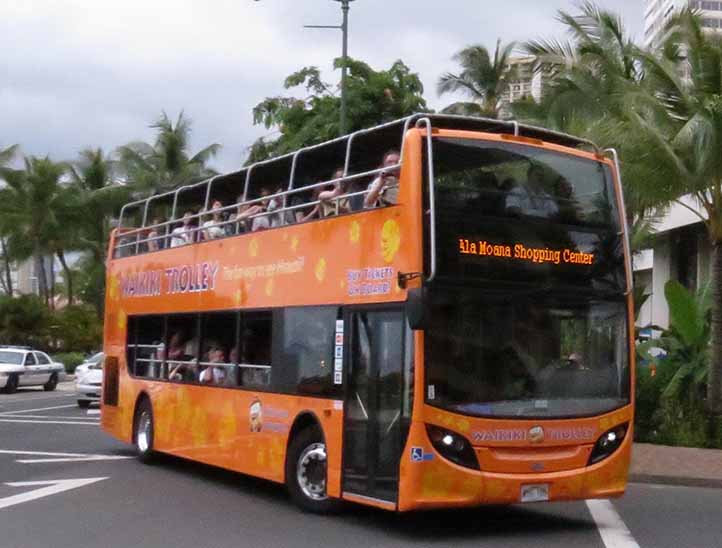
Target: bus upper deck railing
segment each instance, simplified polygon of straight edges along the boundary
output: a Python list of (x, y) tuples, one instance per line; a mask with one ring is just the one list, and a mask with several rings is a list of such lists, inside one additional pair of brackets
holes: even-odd
[[(115, 241), (112, 257), (117, 257), (149, 251), (149, 243), (164, 241), (171, 237), (171, 227), (181, 221), (178, 212), (179, 197), (182, 193), (205, 187), (204, 198), (201, 211), (190, 216), (190, 220), (198, 220), (199, 227), (188, 227), (187, 232), (193, 235), (192, 241), (198, 241), (197, 234), (214, 227), (225, 227), (238, 221), (234, 219), (223, 220), (204, 227), (200, 225), (204, 218), (212, 218), (214, 213), (223, 213), (260, 204), (265, 201), (280, 200), (282, 206), (245, 217), (244, 221), (253, 222), (253, 218), (274, 216), (283, 225), (289, 224), (288, 215), (307, 208), (321, 205), (321, 200), (311, 200), (298, 204), (288, 205), (289, 197), (331, 185), (341, 185), (378, 175), (382, 172), (401, 168), (403, 161), (404, 146), (407, 133), (412, 124), (426, 126), (428, 136), (434, 127), (503, 133), (511, 132), (516, 136), (526, 136), (540, 138), (550, 142), (574, 147), (587, 146), (599, 151), (593, 142), (558, 132), (524, 125), (517, 122), (451, 115), (417, 114), (411, 116), (352, 133), (323, 143), (306, 147), (285, 155), (255, 163), (237, 172), (245, 175), (241, 201), (222, 207), (208, 210), (214, 183), (221, 175), (190, 185), (185, 185), (170, 191), (126, 204), (121, 209), (118, 225), (118, 237)], [(386, 129), (395, 125), (402, 125), (399, 150), (402, 155), (399, 164), (352, 174), (349, 171), (354, 141), (360, 136)], [(342, 177), (294, 188), (298, 161), (302, 155), (319, 148), (346, 141)], [(286, 190), (248, 200), (253, 171), (260, 167), (290, 159), (291, 163), (289, 179)], [(151, 204), (172, 196), (170, 220), (148, 225), (148, 215)], [(136, 207), (142, 207), (140, 227), (123, 227), (128, 211)], [(355, 197), (366, 196), (368, 190), (349, 192), (345, 191), (332, 199), (337, 213), (341, 203)], [(150, 236), (153, 231), (156, 235)]]

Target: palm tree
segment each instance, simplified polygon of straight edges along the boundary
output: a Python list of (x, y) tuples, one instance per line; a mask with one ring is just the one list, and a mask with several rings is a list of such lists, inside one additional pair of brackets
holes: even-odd
[(438, 95), (459, 92), (469, 97), (468, 101), (456, 102), (443, 109), (444, 113), (462, 114), (498, 118), (502, 95), (508, 88), (509, 81), (513, 79), (514, 72), (510, 67), (510, 62), (515, 43), (513, 42), (503, 45), (498, 39), (493, 59), (486, 48), (480, 45), (469, 46), (456, 53), (452, 59), (460, 65), (462, 71), (457, 74), (447, 72), (440, 77), (437, 86)]
[(54, 163), (48, 158), (25, 157), (25, 168), (21, 170), (3, 168), (1, 174), (7, 184), (4, 188), (0, 189), (0, 217), (8, 234), (7, 242), (9, 254), (19, 260), (25, 260), (34, 256), (39, 270), (39, 286), (41, 294), (47, 305), (52, 304), (54, 275), (46, 271), (46, 256), (56, 255), (60, 261), (69, 285), (69, 303), (73, 300), (70, 272), (63, 253), (74, 245), (77, 208), (73, 207), (74, 193), (59, 183), (67, 168), (63, 163)]
[[(573, 14), (560, 10), (557, 19), (566, 26), (571, 36), (571, 41), (547, 40), (533, 40), (524, 44), (524, 51), (536, 58), (536, 70), (547, 72), (549, 82), (539, 103), (532, 99), (511, 105), (516, 118), (552, 129), (586, 137), (604, 147), (621, 148), (622, 123), (625, 118), (627, 100), (644, 86), (644, 72), (639, 61), (640, 51), (626, 31), (621, 18), (615, 13), (601, 9), (591, 2), (585, 2), (579, 6), (579, 13)], [(648, 248), (656, 220), (652, 211), (657, 204), (635, 184), (636, 171), (630, 169), (630, 164), (622, 161), (622, 173), (625, 184), (625, 198), (633, 252)]]
[(616, 123), (624, 106), (626, 92), (641, 84), (644, 74), (638, 62), (638, 49), (627, 32), (620, 17), (613, 12), (601, 9), (592, 2), (580, 3), (579, 13), (573, 15), (560, 9), (556, 19), (566, 26), (571, 37), (570, 41), (550, 40), (534, 40), (524, 43), (524, 51), (536, 58), (536, 70), (547, 71), (549, 82), (540, 105), (535, 111), (524, 104), (520, 105), (521, 109), (532, 115), (533, 121), (554, 129), (580, 134), (601, 141), (609, 140), (615, 135)]
[(206, 164), (220, 150), (220, 145), (214, 143), (204, 148), (191, 157), (188, 153), (188, 145), (191, 129), (190, 121), (181, 111), (174, 125), (166, 113), (162, 112), (161, 117), (150, 126), (158, 132), (154, 145), (143, 142), (133, 142), (118, 148), (117, 153), (127, 181), (137, 190), (159, 192), (166, 191), (175, 187), (200, 181), (216, 174), (214, 170), (208, 168)]
[[(645, 73), (644, 92), (628, 93), (624, 115), (623, 145), (627, 156), (636, 159), (628, 168), (634, 175), (634, 184), (652, 200), (661, 204), (678, 203), (692, 211), (706, 227), (712, 249), (711, 265), (712, 315), (711, 341), (712, 353), (707, 389), (707, 407), (714, 414), (722, 414), (722, 154), (722, 37), (703, 32), (700, 19), (690, 10), (682, 10), (670, 21), (668, 38), (659, 52), (640, 52), (639, 56)], [(680, 200), (685, 194), (694, 197), (703, 213)]]
[[(0, 280), (0, 285), (7, 295), (12, 296), (14, 291), (11, 272), (11, 266), (12, 258), (8, 253), (7, 238), (10, 228), (5, 219), (0, 218), (0, 252), (3, 263), (2, 267), (3, 271)], [(0, 169), (5, 168), (14, 158), (19, 148), (19, 145), (12, 145), (0, 150)], [(0, 173), (0, 180), (2, 177), (2, 173)]]
[(103, 305), (102, 296), (105, 279), (105, 269), (106, 249), (111, 228), (110, 221), (116, 215), (123, 203), (127, 201), (130, 190), (126, 185), (118, 184), (114, 177), (117, 165), (98, 148), (82, 150), (78, 160), (69, 166), (71, 186), (77, 194), (79, 232), (77, 244), (80, 250), (88, 252), (90, 261), (88, 271), (93, 273), (87, 277), (87, 283), (94, 287), (86, 287), (86, 292), (100, 317), (102, 315)]

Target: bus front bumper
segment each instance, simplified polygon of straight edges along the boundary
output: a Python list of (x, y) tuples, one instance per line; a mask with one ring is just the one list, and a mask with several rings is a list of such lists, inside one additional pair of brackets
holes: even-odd
[(403, 511), (455, 507), (467, 507), (490, 505), (518, 504), (524, 502), (568, 501), (601, 498), (613, 498), (622, 496), (626, 488), (632, 443), (630, 435), (612, 455), (593, 465), (562, 471), (543, 473), (501, 473), (465, 468), (451, 462), (434, 452), (434, 456), (424, 461), (402, 465), (402, 477), (398, 510)]

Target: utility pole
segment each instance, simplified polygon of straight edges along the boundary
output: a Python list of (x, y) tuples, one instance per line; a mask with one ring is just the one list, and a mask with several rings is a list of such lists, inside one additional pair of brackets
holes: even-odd
[(304, 28), (340, 29), (342, 32), (342, 63), (341, 86), (340, 130), (341, 136), (347, 132), (347, 103), (346, 88), (347, 70), (348, 48), (348, 14), (350, 7), (350, 2), (355, 0), (333, 0), (341, 3), (342, 13), (343, 17), (341, 25), (304, 25)]

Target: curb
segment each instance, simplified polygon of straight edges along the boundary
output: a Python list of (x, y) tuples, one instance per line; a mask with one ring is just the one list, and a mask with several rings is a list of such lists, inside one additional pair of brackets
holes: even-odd
[(630, 483), (649, 484), (657, 484), (679, 486), (711, 488), (722, 489), (722, 479), (699, 478), (691, 477), (644, 474), (630, 474), (628, 480)]

